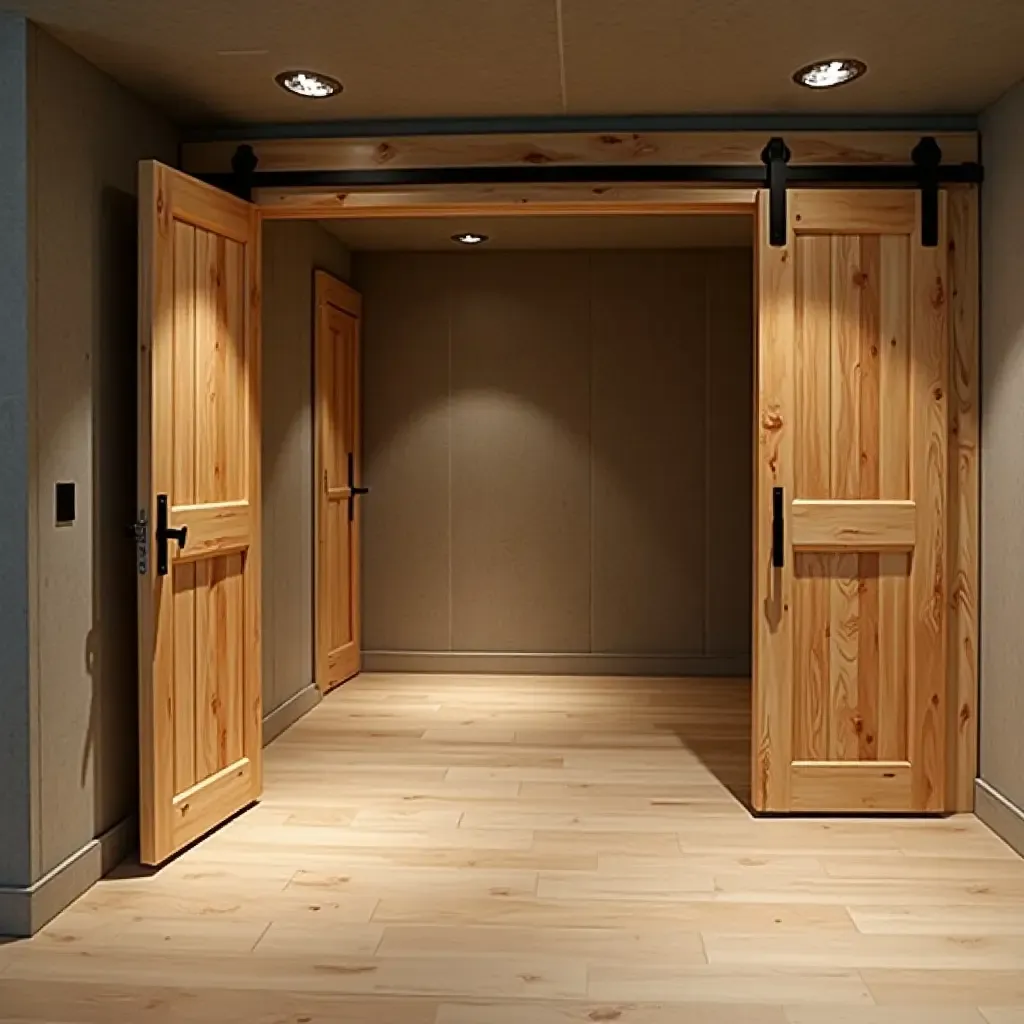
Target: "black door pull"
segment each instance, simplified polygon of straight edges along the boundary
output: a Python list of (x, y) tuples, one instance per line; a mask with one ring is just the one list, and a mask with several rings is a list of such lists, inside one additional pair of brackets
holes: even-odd
[(785, 554), (784, 491), (783, 487), (774, 487), (772, 498), (773, 502), (772, 519), (772, 564), (774, 568), (783, 568)]
[(348, 483), (348, 489), (350, 493), (349, 507), (349, 520), (353, 521), (355, 510), (355, 498), (369, 493), (369, 488), (356, 486), (355, 481), (354, 453), (350, 452), (347, 455)]
[(169, 513), (168, 498), (166, 494), (157, 494), (157, 518), (155, 536), (157, 568), (157, 574), (162, 576), (168, 574), (168, 542), (172, 540), (176, 541), (180, 551), (186, 547), (188, 527), (173, 528), (169, 526)]

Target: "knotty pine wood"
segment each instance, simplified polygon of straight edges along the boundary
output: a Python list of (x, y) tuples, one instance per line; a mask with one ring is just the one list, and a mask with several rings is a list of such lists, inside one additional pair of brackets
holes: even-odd
[(740, 800), (749, 776), (750, 689), (745, 680), (526, 677), (360, 676), (336, 691), (267, 750), (265, 799), (155, 872), (125, 863), (30, 941), (0, 945), (0, 1018), (19, 1022), (103, 1024), (111, 1020), (353, 1022), (360, 1024), (500, 1024), (616, 1021), (625, 1024), (1016, 1024), (1024, 1012), (1024, 862), (973, 817), (898, 819), (756, 819)]
[[(791, 503), (792, 534), (791, 542), (795, 548), (822, 551), (849, 549), (864, 551), (893, 549), (908, 550), (914, 548), (916, 515), (914, 504), (908, 501), (851, 500), (810, 500), (800, 498)], [(871, 577), (877, 580), (877, 567)]]
[[(946, 659), (948, 513), (952, 500), (947, 484), (948, 376), (951, 349), (947, 320), (946, 194), (940, 201), (942, 245), (929, 249), (921, 246), (919, 196), (882, 190), (792, 191), (789, 241), (781, 253), (767, 246), (762, 222), (759, 232), (761, 325), (759, 414), (762, 442), (762, 478), (756, 514), (760, 517), (755, 628), (763, 639), (755, 692), (755, 729), (762, 754), (756, 762), (756, 805), (764, 810), (810, 809), (810, 795), (819, 795), (821, 812), (862, 809), (947, 811), (946, 781), (967, 768), (946, 766), (947, 683), (956, 675)], [(771, 486), (784, 486), (788, 513), (784, 569), (770, 570)], [(897, 788), (864, 764), (909, 762), (912, 786)], [(795, 785), (801, 762), (814, 762), (813, 785)], [(793, 773), (788, 795), (781, 776)], [(793, 319), (795, 330), (775, 328)], [(825, 780), (830, 762), (836, 780)], [(764, 270), (782, 265), (773, 277)], [(826, 553), (809, 559), (806, 550)]]
[[(459, 167), (493, 167), (682, 164), (759, 165), (768, 132), (695, 132), (573, 133), (405, 136), (385, 138), (247, 139), (257, 155), (260, 171), (413, 169)], [(902, 132), (798, 132), (786, 132), (785, 139), (792, 152), (791, 164), (911, 164), (911, 152), (921, 135)], [(241, 141), (188, 142), (182, 146), (183, 168), (193, 174), (230, 173), (232, 157)], [(976, 161), (978, 157), (978, 133), (958, 132), (937, 135), (946, 164)]]
[(974, 809), (974, 781), (978, 760), (978, 584), (979, 562), (979, 286), (978, 189), (962, 187), (949, 190), (949, 323), (951, 332), (949, 478), (951, 492), (949, 548), (951, 555), (949, 659), (951, 681), (949, 698), (954, 712), (946, 717), (951, 730), (947, 745), (949, 806), (965, 812)]
[(260, 544), (259, 295), (259, 221), (254, 207), (162, 165), (145, 161), (140, 172), (139, 507), (148, 510), (151, 533), (155, 527), (157, 495), (167, 495), (171, 524), (193, 527), (182, 557), (171, 556), (169, 574), (157, 576), (153, 543), (148, 572), (139, 577), (140, 823), (142, 857), (156, 864), (254, 799), (259, 794), (261, 753), (259, 548)]
[(950, 712), (948, 630), (951, 589), (949, 577), (949, 401), (950, 351), (948, 272), (948, 194), (940, 193), (938, 247), (926, 248), (920, 244), (919, 223), (911, 242), (911, 399), (910, 498), (915, 501), (919, 515), (917, 537), (909, 583), (911, 618), (909, 656), (908, 725), (909, 759), (913, 767), (914, 806), (926, 811), (946, 810), (948, 716)]
[(348, 487), (348, 455), (352, 453), (356, 486), (362, 482), (360, 345), (362, 298), (354, 289), (325, 272), (315, 271), (316, 323), (314, 373), (314, 476), (316, 491), (314, 532), (316, 683), (323, 693), (357, 673), (361, 663), (361, 583), (360, 502)]
[(527, 215), (584, 216), (630, 214), (650, 215), (677, 214), (751, 214), (758, 190), (747, 187), (722, 188), (652, 185), (621, 185), (599, 182), (571, 185), (470, 185), (442, 188), (427, 185), (414, 191), (346, 190), (317, 188), (254, 189), (253, 199), (265, 219), (313, 219), (505, 216), (516, 217)]

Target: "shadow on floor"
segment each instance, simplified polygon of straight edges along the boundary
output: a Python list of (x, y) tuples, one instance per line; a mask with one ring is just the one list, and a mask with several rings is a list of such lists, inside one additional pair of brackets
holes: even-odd
[[(701, 680), (701, 688), (714, 688), (716, 692), (703, 700), (699, 689), (689, 685), (680, 703), (678, 720), (668, 726), (683, 746), (693, 753), (712, 774), (747, 810), (751, 812), (751, 693), (749, 680), (727, 679)], [(709, 717), (705, 704), (713, 707), (713, 715)], [(728, 692), (728, 700), (722, 701), (722, 689)]]

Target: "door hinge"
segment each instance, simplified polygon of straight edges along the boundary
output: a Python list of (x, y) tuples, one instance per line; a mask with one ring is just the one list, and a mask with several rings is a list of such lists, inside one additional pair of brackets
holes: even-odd
[(136, 547), (137, 571), (139, 575), (145, 575), (148, 571), (148, 519), (146, 509), (140, 509), (138, 519), (132, 528)]

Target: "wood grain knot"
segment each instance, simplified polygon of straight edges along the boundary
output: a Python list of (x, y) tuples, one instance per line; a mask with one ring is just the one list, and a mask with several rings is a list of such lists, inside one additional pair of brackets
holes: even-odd
[(970, 708), (968, 704), (964, 703), (960, 710), (959, 719), (961, 727), (966, 726), (972, 717)]
[(597, 1022), (615, 1021), (622, 1017), (622, 1011), (614, 1008), (599, 1008), (591, 1011), (587, 1014), (589, 1020)]
[(622, 137), (615, 135), (602, 135), (598, 138), (601, 145), (612, 146), (620, 145), (624, 143), (624, 139)]
[(539, 150), (534, 150), (525, 154), (522, 162), (533, 165), (545, 165), (555, 162), (555, 158)]
[(853, 277), (854, 286), (860, 289), (866, 288), (869, 282), (869, 275), (863, 271), (857, 271)]
[(393, 160), (397, 154), (396, 148), (386, 142), (382, 142), (376, 147), (375, 154), (375, 162), (378, 164), (386, 164)]
[(939, 706), (940, 702), (939, 696), (937, 694), (933, 694), (931, 698), (931, 702), (932, 706), (937, 708)]
[(933, 397), (935, 401), (942, 401), (944, 393), (942, 387), (936, 387), (933, 392)]
[(778, 410), (768, 409), (762, 417), (762, 426), (767, 431), (774, 432), (780, 430), (783, 426), (783, 418), (781, 414)]
[(942, 279), (938, 277), (931, 298), (931, 304), (934, 309), (938, 310), (944, 307), (946, 302), (945, 289)]

